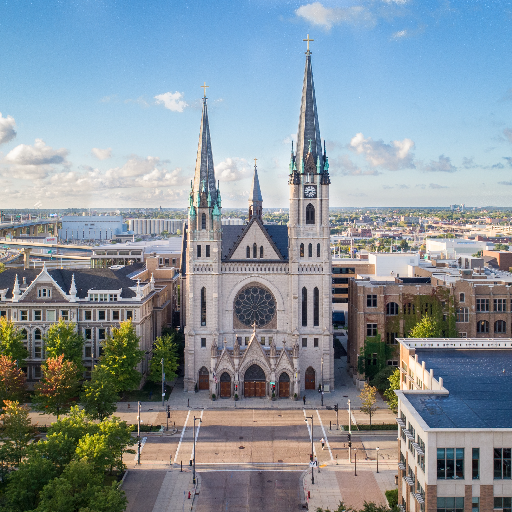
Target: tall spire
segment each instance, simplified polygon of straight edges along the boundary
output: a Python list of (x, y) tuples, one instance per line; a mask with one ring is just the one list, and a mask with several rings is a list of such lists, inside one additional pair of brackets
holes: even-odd
[(254, 172), (250, 196), (249, 199), (249, 221), (254, 216), (262, 218), (262, 201), (263, 201), (260, 187), (259, 182), (256, 163), (257, 159), (255, 158)]
[(217, 199), (217, 190), (215, 184), (215, 177), (209, 126), (207, 106), (207, 97), (203, 96), (203, 102), (202, 115), (199, 138), (193, 187), (193, 193), (196, 198), (198, 194), (203, 194), (203, 188), (207, 198), (209, 193), (212, 202), (216, 203)]
[(301, 166), (303, 161), (305, 161), (310, 146), (313, 160), (316, 164), (318, 156), (322, 157), (322, 147), (319, 127), (313, 76), (311, 61), (311, 52), (309, 49), (309, 42), (313, 40), (308, 38), (304, 40), (308, 43), (302, 94), (301, 108), (299, 122), (297, 140), (296, 163), (300, 173), (302, 171)]

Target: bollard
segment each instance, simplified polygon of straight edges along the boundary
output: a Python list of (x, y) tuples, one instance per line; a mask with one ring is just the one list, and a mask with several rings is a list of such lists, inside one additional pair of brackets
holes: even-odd
[(308, 499), (310, 499), (310, 492), (308, 489)]
[(194, 460), (190, 459), (189, 464), (189, 466), (192, 466), (193, 461)]
[(187, 407), (190, 407), (189, 402), (190, 399), (188, 399), (187, 403)]
[(330, 423), (329, 430), (331, 430), (331, 420)]
[(172, 467), (172, 455), (170, 455), (170, 462), (169, 462)]
[(180, 472), (183, 472), (182, 466), (183, 468), (182, 464), (182, 461), (180, 461)]
[(189, 490), (188, 495), (188, 499), (191, 499), (191, 493)]

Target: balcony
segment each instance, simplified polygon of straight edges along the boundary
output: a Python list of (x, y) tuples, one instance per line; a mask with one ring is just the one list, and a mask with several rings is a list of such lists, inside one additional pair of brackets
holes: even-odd
[(403, 418), (396, 418), (396, 421), (399, 426), (404, 429), (406, 428), (406, 424), (405, 423), (402, 419)]
[(398, 462), (398, 468), (403, 471), (407, 470), (406, 469), (406, 467), (404, 463), (400, 462), (399, 464)]
[(413, 442), (412, 445), (412, 446), (416, 451), (419, 455), (424, 455), (424, 452), (418, 443)]
[(413, 478), (409, 476), (405, 477), (405, 480), (408, 485), (412, 487), (414, 487), (414, 485), (415, 483)]
[(417, 502), (421, 504), (425, 503), (424, 496), (420, 493), (412, 493), (413, 497), (415, 498)]

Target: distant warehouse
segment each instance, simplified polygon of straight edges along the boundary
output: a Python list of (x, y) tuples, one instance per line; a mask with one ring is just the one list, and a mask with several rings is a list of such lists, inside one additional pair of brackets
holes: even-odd
[(116, 235), (120, 235), (127, 231), (127, 226), (123, 221), (122, 216), (64, 216), (62, 219), (62, 227), (59, 231), (59, 238), (62, 240), (111, 240)]

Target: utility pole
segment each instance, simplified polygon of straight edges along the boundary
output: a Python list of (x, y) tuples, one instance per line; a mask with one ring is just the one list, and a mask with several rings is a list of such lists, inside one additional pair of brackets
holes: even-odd
[(355, 457), (355, 463), (354, 476), (357, 476), (357, 448), (354, 449)]
[[(314, 438), (313, 432), (313, 415), (311, 416), (306, 416), (305, 421), (306, 423), (308, 419), (311, 419), (311, 462), (314, 462), (314, 446), (313, 442)], [(312, 471), (311, 480), (313, 486), (314, 484), (314, 465), (312, 465)]]
[(376, 457), (377, 465), (376, 472), (379, 473), (379, 464), (378, 466), (379, 460), (379, 449), (381, 448), (377, 447), (376, 448), (376, 452), (377, 456)]
[(165, 395), (164, 386), (165, 381), (164, 364), (164, 360), (162, 357), (161, 361), (162, 371), (162, 406), (164, 406)]
[(137, 464), (140, 465), (141, 446), (140, 431), (140, 425), (141, 421), (140, 417), (141, 413), (141, 404), (139, 400), (138, 405), (138, 414), (137, 418), (138, 422), (138, 428), (137, 433), (138, 443), (137, 460)]

